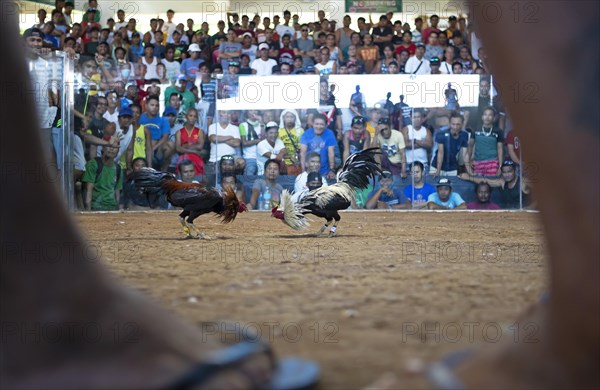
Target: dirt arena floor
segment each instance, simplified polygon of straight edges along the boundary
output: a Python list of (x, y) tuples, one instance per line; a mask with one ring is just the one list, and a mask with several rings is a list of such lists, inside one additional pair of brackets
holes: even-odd
[[(242, 213), (231, 225), (221, 225), (215, 215), (200, 217), (196, 222), (214, 241), (184, 240), (176, 212), (108, 214), (76, 214), (76, 219), (107, 264), (118, 276), (199, 327), (205, 335), (227, 337), (227, 330), (236, 326), (243, 333), (272, 342), (278, 355), (294, 355), (314, 359), (320, 363), (322, 371), (321, 389), (346, 389), (366, 386), (385, 373), (395, 373), (409, 389), (420, 385), (418, 370), (445, 353), (468, 347), (504, 342), (536, 342), (537, 324), (516, 322), (518, 314), (537, 300), (547, 285), (546, 265), (542, 232), (537, 213), (451, 212), (343, 212), (336, 239), (318, 238), (299, 235), (265, 212)], [(321, 226), (321, 220), (315, 220), (310, 228), (315, 231)]]

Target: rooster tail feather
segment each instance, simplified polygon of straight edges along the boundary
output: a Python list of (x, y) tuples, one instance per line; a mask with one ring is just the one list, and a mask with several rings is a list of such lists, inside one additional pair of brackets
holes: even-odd
[(172, 174), (164, 172), (158, 171), (152, 168), (143, 168), (138, 171), (133, 173), (133, 179), (137, 190), (142, 191), (147, 194), (161, 193), (164, 190), (163, 185), (165, 183), (176, 179)]
[(283, 222), (295, 230), (302, 230), (307, 229), (310, 225), (309, 221), (306, 217), (304, 213), (309, 211), (304, 208), (305, 204), (301, 203), (300, 204), (296, 203), (292, 200), (292, 195), (288, 191), (284, 189), (281, 194), (281, 200), (279, 205), (278, 210), (283, 212)]
[(377, 175), (383, 173), (374, 156), (381, 153), (378, 148), (370, 148), (350, 155), (345, 161), (341, 171), (338, 176), (338, 182), (347, 183), (351, 188), (364, 189), (368, 187), (370, 179), (376, 180)]
[(224, 208), (221, 214), (221, 223), (228, 223), (232, 222), (236, 218), (239, 208), (240, 203), (233, 188), (228, 186), (223, 188), (223, 194), (222, 192), (223, 200), (223, 204)]

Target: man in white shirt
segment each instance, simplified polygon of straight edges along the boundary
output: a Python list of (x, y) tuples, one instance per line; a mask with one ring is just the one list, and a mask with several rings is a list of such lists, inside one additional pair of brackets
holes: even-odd
[(237, 150), (241, 144), (241, 140), (238, 126), (230, 124), (230, 113), (227, 111), (219, 111), (219, 115), (218, 122), (210, 125), (208, 130), (209, 140), (211, 144), (209, 163), (215, 163), (220, 160), (223, 155), (237, 155)]
[(425, 50), (425, 46), (421, 43), (417, 43), (416, 48), (415, 55), (410, 57), (407, 62), (405, 66), (405, 74), (414, 74), (419, 75), (426, 74), (430, 74), (431, 72), (429, 61), (424, 58)]
[(162, 30), (164, 34), (168, 37), (171, 37), (172, 33), (174, 32), (176, 28), (176, 24), (173, 22), (173, 18), (175, 13), (173, 10), (169, 9), (167, 12), (167, 22), (163, 24)]
[(272, 75), (272, 68), (277, 65), (277, 62), (269, 57), (269, 45), (266, 43), (261, 43), (258, 47), (258, 52), (260, 57), (254, 60), (251, 65), (252, 73), (261, 76), (265, 76)]
[(265, 130), (267, 138), (258, 143), (257, 148), (257, 159), (258, 175), (264, 175), (264, 166), (267, 160), (275, 160), (280, 163), (282, 162), (287, 153), (285, 146), (282, 140), (278, 138), (279, 127), (277, 123), (273, 121), (267, 123)]
[[(308, 177), (309, 173), (314, 172), (319, 173), (321, 165), (321, 158), (319, 153), (315, 152), (311, 152), (307, 154), (306, 161), (306, 170), (296, 177), (294, 187), (294, 194), (300, 194), (309, 190), (307, 184), (309, 182)], [(328, 185), (327, 181), (325, 177), (321, 176), (322, 186), (326, 186)]]

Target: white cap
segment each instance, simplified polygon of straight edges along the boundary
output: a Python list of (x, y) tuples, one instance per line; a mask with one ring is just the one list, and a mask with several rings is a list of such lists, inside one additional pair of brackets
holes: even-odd
[(188, 49), (189, 52), (201, 52), (201, 50), (198, 44), (194, 43), (190, 45)]
[(260, 45), (259, 43), (258, 50), (267, 49), (268, 51), (269, 47), (269, 44), (265, 43), (261, 43)]
[(250, 32), (246, 32), (242, 34), (242, 37), (246, 37), (247, 36), (252, 37), (252, 34)]
[(277, 128), (279, 128), (279, 126), (276, 122), (272, 121), (271, 121), (267, 123), (265, 128), (268, 129), (272, 127)]

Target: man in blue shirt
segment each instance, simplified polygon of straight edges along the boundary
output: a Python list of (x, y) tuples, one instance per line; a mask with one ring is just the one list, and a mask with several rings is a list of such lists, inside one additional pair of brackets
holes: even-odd
[(435, 141), (437, 149), (432, 160), (431, 166), (434, 177), (441, 176), (457, 176), (459, 164), (458, 157), (460, 152), (468, 173), (471, 174), (471, 165), (469, 161), (469, 157), (467, 152), (469, 137), (467, 131), (463, 130), (463, 118), (461, 114), (455, 112), (450, 115), (450, 129), (440, 131), (435, 137)]
[(424, 182), (424, 165), (419, 161), (414, 161), (412, 169), (413, 183), (405, 187), (403, 191), (404, 195), (407, 199), (403, 208), (412, 209), (421, 209), (426, 207), (430, 195), (435, 193), (436, 189), (431, 185)]
[(397, 188), (392, 187), (393, 177), (391, 172), (387, 171), (383, 171), (379, 179), (379, 186), (370, 193), (366, 205), (366, 209), (385, 209), (398, 208), (401, 204), (402, 192)]
[(322, 114), (315, 114), (313, 121), (313, 127), (304, 132), (300, 139), (300, 153), (302, 169), (305, 170), (306, 160), (307, 153), (314, 152), (319, 153), (321, 157), (321, 166), (320, 171), (321, 175), (326, 176), (327, 180), (332, 180), (336, 178), (335, 165), (335, 147), (337, 143), (335, 135), (331, 130), (326, 128), (327, 124), (327, 118)]
[(159, 115), (159, 98), (156, 96), (148, 96), (146, 103), (146, 113), (140, 115), (139, 124), (147, 127), (151, 135), (153, 151), (153, 166), (157, 167), (161, 167), (164, 157), (164, 153), (168, 146), (168, 140), (170, 132), (170, 125), (167, 119)]
[(429, 196), (427, 205), (428, 209), (439, 210), (462, 209), (467, 209), (465, 202), (459, 194), (452, 192), (452, 186), (451, 181), (447, 178), (443, 177), (438, 180), (437, 186), (437, 192), (432, 194)]

